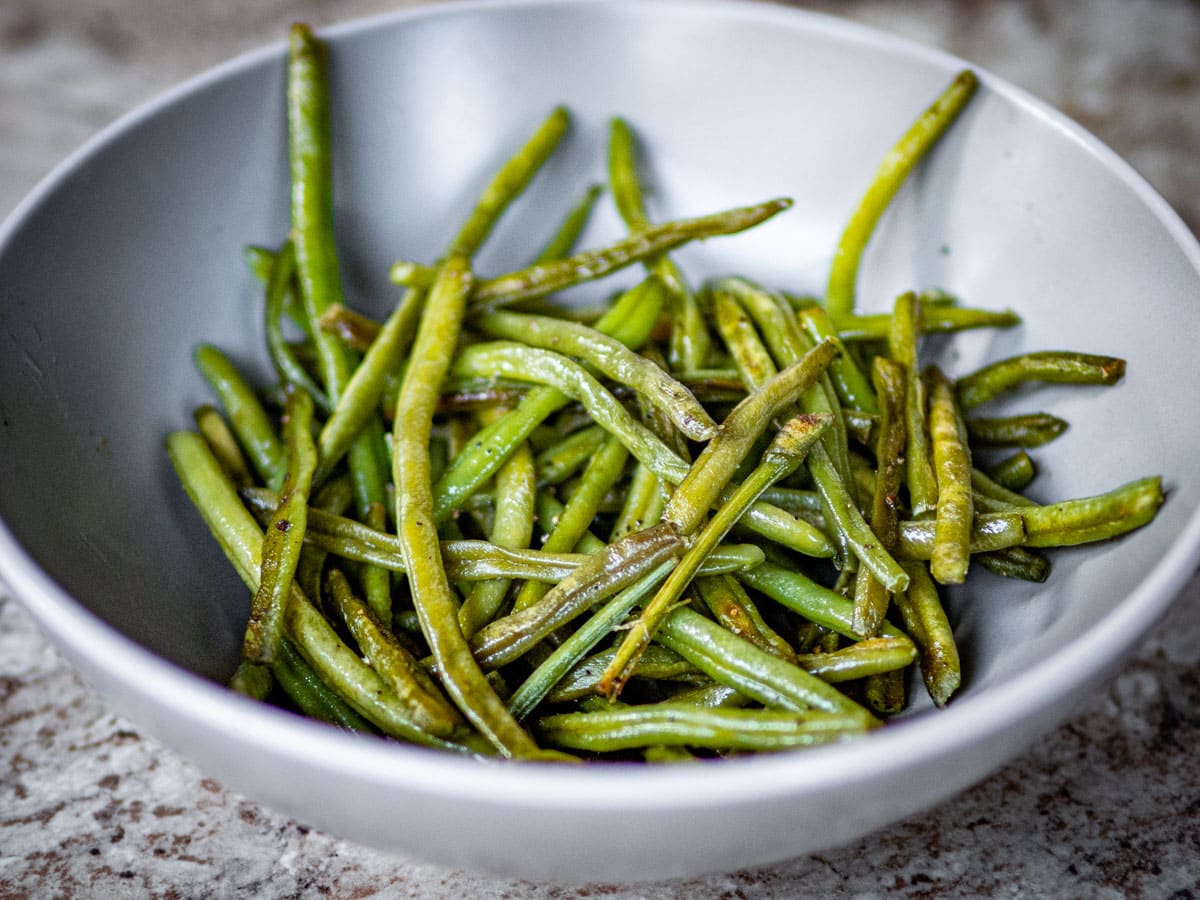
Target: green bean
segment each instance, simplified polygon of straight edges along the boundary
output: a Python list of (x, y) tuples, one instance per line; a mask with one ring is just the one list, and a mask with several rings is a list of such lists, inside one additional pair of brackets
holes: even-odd
[(1125, 361), (1120, 358), (1065, 351), (1041, 351), (1022, 354), (992, 363), (972, 373), (957, 379), (955, 386), (958, 403), (963, 410), (970, 410), (1016, 386), (1030, 381), (1071, 384), (1113, 385), (1124, 376)]
[(751, 643), (783, 659), (794, 662), (796, 655), (790, 644), (773, 629), (763, 618), (756, 605), (738, 581), (732, 575), (698, 577), (695, 583), (698, 594), (716, 621), (728, 630), (742, 637)]
[(1156, 476), (1134, 480), (1102, 494), (1045, 505), (1022, 507), (1015, 511), (1023, 517), (1026, 533), (1024, 547), (1066, 546), (1109, 539), (1142, 527), (1152, 519), (1164, 500), (1161, 478)]
[(526, 756), (536, 753), (538, 747), (510, 715), (475, 662), (457, 621), (457, 600), (453, 597), (442, 562), (434, 517), (434, 505), (427, 450), (439, 386), (450, 366), (472, 282), (467, 260), (453, 256), (445, 261), (432, 288), (416, 335), (397, 404), (393, 437), (394, 452), (393, 477), (396, 488), (396, 521), (413, 604), (448, 695), (473, 725), (505, 756)]
[[(1020, 491), (1026, 488), (1032, 481), (1036, 474), (1036, 468), (1030, 456), (1023, 449), (989, 467), (985, 472), (993, 481), (1011, 491)], [(970, 426), (968, 422), (968, 434), (970, 437)]]
[[(905, 369), (899, 364), (881, 357), (875, 357), (872, 373), (874, 393), (878, 398), (880, 414), (879, 435), (876, 446), (876, 477), (872, 494), (871, 527), (884, 551), (894, 555), (898, 544), (898, 522), (897, 507), (902, 477), (906, 430), (904, 417), (905, 403)], [(855, 581), (854, 625), (857, 632), (874, 635), (886, 614), (889, 602), (889, 592), (869, 570), (861, 570)]]
[(620, 342), (584, 325), (547, 317), (498, 311), (476, 318), (475, 324), (488, 335), (518, 341), (531, 346), (570, 355), (612, 379), (631, 388), (665, 413), (683, 434), (695, 441), (708, 441), (715, 433), (716, 425), (688, 389), (651, 362), (628, 348)]
[(718, 330), (723, 340), (736, 360), (739, 377), (747, 391), (751, 391), (766, 381), (776, 373), (777, 368), (770, 354), (759, 338), (753, 322), (733, 293), (728, 290), (717, 287), (709, 291)]
[(1009, 507), (1016, 506), (1029, 506), (1036, 505), (1034, 501), (1015, 491), (1010, 490), (994, 480), (988, 474), (974, 467), (971, 472), (971, 486), (977, 497), (981, 495)]
[(638, 462), (633, 467), (632, 473), (626, 488), (625, 502), (613, 525), (609, 535), (609, 540), (614, 541), (630, 533), (643, 529), (660, 518), (666, 502), (666, 496), (661, 479), (649, 468)]
[(569, 115), (565, 107), (559, 106), (554, 109), (519, 150), (504, 164), (485, 188), (472, 212), (452, 242), (447, 252), (448, 256), (470, 258), (484, 241), (503, 212), (522, 191), (559, 144), (569, 125)]
[[(309, 323), (315, 323), (330, 305), (344, 302), (339, 273), (334, 227), (329, 99), (327, 79), (328, 49), (304, 24), (296, 24), (290, 29), (287, 96), (289, 161), (291, 173), (291, 220), (296, 262), (296, 276)], [(346, 348), (333, 336), (313, 327), (312, 333), (321, 375), (329, 401), (336, 404), (352, 367), (352, 359)]]
[[(530, 546), (535, 518), (536, 472), (532, 451), (527, 444), (520, 444), (496, 474), (495, 511), (490, 538), (493, 543), (514, 549)], [(467, 596), (459, 610), (458, 620), (464, 636), (469, 639), (477, 630), (496, 616), (502, 607), (511, 583), (508, 579), (494, 579), (478, 582)], [(506, 413), (498, 409), (493, 415), (497, 417)]]
[[(471, 581), (486, 579), (530, 579), (554, 583), (564, 579), (587, 561), (588, 553), (553, 553), (527, 548), (510, 548), (479, 540), (443, 540), (440, 544), (444, 564), (450, 578)], [(396, 536), (375, 529), (363, 523), (327, 512), (317, 507), (309, 507), (305, 543), (351, 560), (374, 564), (398, 573), (406, 571), (399, 540)], [(737, 571), (757, 565), (763, 558), (761, 551), (751, 545), (722, 544), (713, 551), (700, 571), (708, 575)], [(269, 515), (279, 496), (267, 490), (250, 488), (240, 494), (254, 512)], [(588, 551), (601, 550), (606, 546), (598, 540)]]
[(535, 264), (524, 269), (479, 282), (471, 299), (478, 309), (541, 297), (577, 284), (603, 277), (625, 267), (692, 241), (744, 231), (789, 208), (793, 202), (785, 198), (778, 198), (757, 205), (733, 209), (689, 219), (680, 219), (648, 227), (600, 249), (579, 252), (560, 260)]
[(570, 254), (586, 226), (595, 205), (604, 189), (599, 185), (594, 184), (589, 186), (578, 202), (570, 209), (558, 228), (534, 259), (535, 263), (546, 262), (560, 259)]
[(975, 556), (976, 561), (985, 568), (994, 573), (1006, 577), (1040, 583), (1045, 581), (1050, 573), (1050, 563), (1044, 556), (1026, 548), (1017, 546), (994, 551), (980, 553)]
[(970, 417), (965, 420), (969, 441), (974, 445), (989, 447), (1017, 447), (1030, 448), (1043, 445), (1053, 440), (1063, 433), (1068, 426), (1067, 422), (1050, 414), (1036, 413), (1002, 417)]
[[(1011, 310), (992, 310), (918, 303), (920, 310), (918, 324), (920, 334), (944, 334), (976, 328), (1009, 328), (1021, 323), (1021, 317)], [(891, 313), (876, 314), (861, 314), (832, 317), (842, 341), (853, 342), (887, 340), (891, 326)]]
[[(969, 533), (969, 547), (972, 554), (992, 551), (1020, 545), (1029, 538), (1021, 509), (1012, 509), (1006, 512), (988, 513), (975, 513)], [(937, 524), (935, 520), (926, 519), (922, 520), (905, 520), (900, 523), (897, 556), (904, 560), (931, 560), (936, 544), (936, 534)]]
[(304, 390), (294, 389), (289, 392), (284, 426), (287, 464), (287, 472), (278, 504), (263, 542), (259, 587), (254, 595), (243, 641), (242, 656), (249, 663), (270, 664), (275, 660), (281, 638), (283, 613), (292, 585), (305, 534), (309, 492), (316, 463), (316, 450), (312, 440), (313, 400)]
[(875, 637), (858, 642), (831, 653), (802, 654), (796, 658), (796, 664), (810, 673), (829, 683), (841, 683), (906, 668), (917, 659), (917, 649), (910, 639), (891, 637)]
[(905, 629), (917, 646), (920, 653), (920, 668), (927, 691), (937, 707), (945, 706), (951, 696), (961, 684), (961, 669), (957, 647), (952, 630), (939, 597), (936, 584), (923, 563), (916, 562), (905, 566), (911, 577), (909, 590), (896, 596), (893, 601), (900, 614)]
[(760, 463), (700, 530), (680, 561), (628, 631), (601, 682), (601, 690), (611, 698), (618, 694), (665, 617), (691, 581), (704, 559), (766, 487), (791, 473), (800, 465), (809, 449), (829, 424), (829, 417), (801, 415), (786, 422), (764, 453)]
[(590, 425), (573, 432), (564, 438), (537, 454), (535, 461), (536, 479), (539, 487), (562, 484), (579, 471), (595, 454), (606, 443), (607, 432), (600, 425)]
[(656, 636), (657, 642), (678, 654), (714, 679), (771, 708), (801, 711), (809, 708), (853, 716), (866, 728), (877, 724), (875, 718), (847, 696), (796, 666), (755, 646), (694, 611), (686, 608), (678, 608), (665, 618)]
[[(436, 521), (443, 521), (492, 475), (516, 445), (525, 440), (542, 421), (569, 402), (568, 397), (553, 387), (541, 387), (530, 391), (514, 411), (476, 434), (467, 451), (455, 458), (447, 472), (440, 478), (434, 488)], [(622, 295), (596, 326), (597, 330), (610, 335), (633, 347), (639, 346), (649, 337), (662, 303), (662, 287), (656, 280), (647, 280)]]
[(826, 292), (826, 307), (835, 317), (852, 313), (855, 305), (855, 289), (860, 259), (878, 220), (910, 172), (942, 135), (974, 94), (978, 80), (970, 70), (961, 71), (929, 108), (916, 120), (883, 159), (839, 240), (834, 256)]
[(847, 352), (838, 332), (826, 310), (820, 307), (814, 307), (798, 314), (799, 323), (814, 342), (833, 337), (838, 344), (840, 352), (830, 367), (830, 375), (843, 404), (857, 411), (873, 414), (879, 411), (878, 403), (870, 380), (858, 366), (852, 355)]
[[(243, 248), (243, 259), (251, 273), (264, 287), (268, 286), (277, 255), (276, 251), (253, 245)], [(306, 340), (311, 340), (312, 330), (303, 306), (303, 302), (299, 295), (293, 274), (284, 292), (282, 307), (283, 311), (302, 332)]]
[[(609, 438), (589, 464), (578, 488), (572, 495), (543, 543), (543, 550), (569, 552), (573, 550), (596, 516), (599, 503), (603, 496), (621, 477), (629, 454), (617, 438)], [(543, 597), (549, 588), (545, 584), (531, 581), (522, 586), (513, 603), (514, 612), (524, 609)]]
[[(380, 322), (348, 307), (341, 303), (335, 303), (327, 307), (315, 324), (320, 331), (337, 336), (348, 347), (359, 352), (366, 352), (377, 338), (383, 326)], [(428, 287), (426, 283), (419, 292)]]
[(662, 703), (592, 712), (563, 713), (539, 719), (536, 728), (542, 738), (551, 744), (569, 749), (606, 752), (659, 745), (682, 745), (722, 751), (778, 751), (842, 740), (862, 733), (867, 729), (859, 718), (849, 715), (809, 711), (804, 713), (757, 710), (696, 707), (689, 704)]
[[(672, 319), (669, 359), (675, 368), (700, 368), (706, 364), (711, 348), (711, 339), (701, 310), (681, 271), (665, 252), (646, 259), (646, 269), (662, 280), (667, 289)], [(609, 179), (617, 209), (627, 226), (633, 231), (641, 231), (651, 227), (644, 208), (636, 166), (636, 143), (632, 130), (624, 119), (617, 117), (611, 121), (609, 148)]]
[(546, 384), (584, 405), (591, 417), (619, 439), (631, 454), (661, 476), (677, 482), (686, 470), (686, 466), (657, 436), (631, 416), (619, 401), (581, 366), (563, 355), (522, 345), (515, 342), (498, 341), (466, 347), (458, 353), (453, 364), (455, 374), (471, 377), (490, 376), (510, 377)]
[(253, 475), (235, 436), (218, 410), (210, 404), (203, 404), (195, 410), (194, 417), (197, 428), (221, 463), (222, 467), (238, 487), (245, 487), (253, 483)]
[(252, 390), (229, 359), (217, 348), (203, 343), (194, 350), (194, 359), (197, 367), (213, 389), (245, 454), (258, 477), (277, 491), (282, 484), (286, 470), (285, 450), (267, 413)]
[(972, 465), (965, 427), (958, 411), (952, 383), (935, 366), (926, 372), (931, 386), (929, 392), (929, 425), (938, 495), (934, 544), (930, 560), (930, 571), (934, 580), (942, 584), (958, 584), (964, 581), (968, 570), (974, 513), (972, 501), (971, 478)]
[(327, 686), (290, 642), (285, 639), (281, 643), (279, 656), (271, 669), (275, 680), (300, 711), (312, 718), (329, 723), (348, 731), (369, 734), (373, 732), (369, 723)]
[[(836, 591), (821, 585), (799, 571), (768, 561), (759, 566), (736, 573), (739, 581), (828, 630), (855, 640), (861, 640), (871, 636), (855, 631), (853, 617), (853, 602)], [(878, 635), (888, 637), (904, 637), (902, 633), (885, 620), (880, 627)]]
[(888, 334), (889, 357), (906, 368), (906, 431), (905, 480), (913, 516), (919, 518), (935, 514), (937, 501), (937, 483), (932, 464), (926, 420), (925, 386), (920, 376), (918, 352), (920, 309), (915, 294), (907, 292), (898, 296), (894, 303), (891, 328)]
[(386, 386), (388, 377), (399, 370), (405, 352), (411, 344), (425, 299), (424, 291), (410, 288), (391, 314), (342, 390), (336, 406), (322, 428), (318, 441), (320, 456), (320, 481), (327, 475), (350, 448), (374, 412)]
[(889, 716), (903, 711), (907, 701), (907, 690), (905, 674), (899, 669), (889, 671), (867, 676), (863, 682), (862, 690), (864, 703), (870, 709), (883, 716)]
[(445, 698), (418, 660), (397, 640), (388, 627), (354, 593), (344, 574), (335, 567), (326, 574), (327, 593), (358, 646), (363, 657), (391, 689), (418, 725), (433, 734), (448, 737), (455, 733), (462, 725), (462, 716)]
[(291, 241), (287, 241), (273, 259), (267, 284), (264, 306), (264, 333), (269, 354), (282, 380), (296, 385), (309, 393), (316, 405), (324, 411), (330, 408), (329, 400), (296, 357), (283, 334), (280, 321), (292, 285), (295, 261), (294, 249)]

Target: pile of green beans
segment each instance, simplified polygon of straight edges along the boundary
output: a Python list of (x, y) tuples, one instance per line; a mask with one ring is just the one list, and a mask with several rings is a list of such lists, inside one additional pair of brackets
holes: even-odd
[[(216, 346), (198, 346), (194, 360), (218, 400), (197, 410), (194, 429), (170, 433), (166, 445), (183, 487), (248, 589), (245, 636), (233, 688), (351, 730), (462, 754), (533, 759), (681, 760), (801, 747), (860, 736), (907, 706), (920, 684), (938, 707), (950, 701), (963, 679), (945, 592), (979, 566), (1004, 577), (1041, 581), (1050, 573), (1045, 549), (1113, 538), (1148, 523), (1164, 500), (1159, 478), (1145, 478), (1088, 498), (1039, 504), (1024, 493), (1036, 474), (1028, 450), (1055, 438), (1067, 424), (1049, 414), (979, 415), (978, 408), (1033, 381), (1111, 386), (1124, 375), (1122, 359), (1075, 352), (1031, 352), (953, 378), (923, 355), (925, 335), (1020, 324), (1014, 313), (970, 308), (937, 291), (903, 293), (887, 313), (861, 314), (855, 300), (858, 264), (877, 220), (908, 174), (968, 105), (977, 81), (962, 71), (901, 138), (875, 174), (835, 248), (825, 297), (803, 297), (733, 274), (693, 286), (669, 253), (689, 242), (745, 231), (791, 207), (786, 197), (655, 224), (642, 194), (635, 130), (621, 118), (612, 121), (605, 186), (627, 230), (600, 247), (576, 249), (604, 188), (588, 184), (539, 240), (542, 250), (503, 274), (477, 275), (472, 260), (511, 203), (537, 175), (571, 124), (566, 108), (555, 108), (497, 172), (439, 260), (398, 259), (389, 271), (398, 295), (383, 322), (364, 315), (343, 294), (335, 234), (326, 45), (300, 24), (290, 34), (287, 95), (292, 228), (278, 247), (247, 249), (246, 260), (262, 284), (266, 352), (278, 376), (276, 385), (251, 386)], [(564, 289), (620, 271), (627, 277), (600, 310), (581, 310), (561, 297)]]

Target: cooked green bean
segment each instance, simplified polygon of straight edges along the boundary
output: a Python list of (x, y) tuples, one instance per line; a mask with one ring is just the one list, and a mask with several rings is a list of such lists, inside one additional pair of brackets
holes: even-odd
[(830, 342), (822, 342), (805, 356), (764, 383), (737, 406), (722, 423), (716, 437), (709, 442), (672, 495), (664, 512), (664, 520), (672, 522), (683, 535), (693, 532), (718, 498), (737, 467), (771, 420), (786, 410), (796, 395), (814, 382), (836, 353), (836, 347)]
[[(1021, 545), (1028, 537), (1024, 519), (1019, 508), (1004, 512), (988, 513), (976, 513), (973, 518), (969, 535), (969, 546), (972, 554), (1004, 549), (1009, 547)], [(899, 541), (896, 555), (903, 560), (919, 560), (928, 561), (932, 558), (936, 542), (937, 522), (931, 519), (905, 520), (899, 523)]]
[[(904, 367), (883, 357), (876, 357), (872, 368), (872, 382), (880, 413), (879, 434), (876, 445), (876, 474), (871, 507), (871, 528), (885, 551), (894, 556), (898, 543), (898, 506), (902, 477), (906, 432), (904, 416), (906, 380)], [(857, 632), (874, 635), (886, 614), (889, 602), (889, 591), (869, 569), (859, 571), (855, 581), (854, 625)]]
[[(991, 310), (920, 303), (918, 326), (921, 334), (943, 334), (978, 328), (1007, 328), (1020, 324), (1021, 318), (1011, 310), (995, 311)], [(833, 321), (842, 340), (847, 342), (887, 340), (891, 326), (891, 313), (863, 314), (833, 317)]]
[[(605, 494), (622, 476), (629, 453), (616, 437), (610, 437), (593, 458), (585, 471), (578, 488), (571, 496), (542, 545), (542, 550), (550, 552), (569, 552), (573, 550), (596, 516), (599, 504)], [(514, 599), (513, 610), (518, 611), (532, 605), (544, 596), (549, 588), (544, 583), (527, 582)]]
[(868, 727), (856, 716), (815, 711), (799, 712), (698, 707), (690, 704), (662, 703), (590, 712), (564, 713), (541, 718), (536, 725), (539, 736), (553, 745), (570, 749), (606, 752), (658, 745), (681, 745), (723, 751), (778, 751), (821, 744), (862, 734)]
[(1040, 382), (1070, 384), (1113, 385), (1124, 376), (1125, 360), (1114, 357), (1064, 351), (1041, 351), (1022, 354), (992, 363), (968, 375), (958, 378), (955, 385), (957, 400), (962, 410), (969, 410), (1020, 384), (1033, 381)]
[(518, 658), (556, 629), (639, 579), (665, 561), (678, 559), (683, 550), (683, 543), (676, 529), (667, 522), (631, 535), (606, 547), (603, 551), (593, 555), (537, 602), (522, 610), (490, 623), (472, 638), (471, 645), (480, 666), (494, 668)]
[(933, 578), (941, 584), (958, 584), (965, 580), (969, 564), (974, 509), (972, 501), (971, 478), (972, 465), (965, 427), (957, 406), (952, 383), (934, 366), (925, 373), (929, 384), (929, 426), (938, 496), (935, 517), (935, 539), (930, 561), (930, 571)]
[[(669, 358), (674, 368), (699, 368), (706, 365), (711, 348), (711, 339), (702, 311), (679, 268), (664, 251), (646, 259), (646, 269), (662, 280), (667, 290), (672, 318)], [(636, 164), (636, 141), (628, 122), (618, 117), (611, 121), (608, 162), (610, 183), (615, 203), (621, 217), (632, 231), (644, 230), (651, 226), (644, 207)]]
[(961, 669), (958, 651), (953, 632), (941, 602), (936, 584), (923, 563), (915, 562), (905, 566), (911, 577), (909, 590), (894, 597), (894, 603), (900, 613), (904, 628), (920, 650), (920, 668), (927, 691), (937, 706), (944, 706), (961, 683)]
[(404, 353), (411, 343), (425, 299), (424, 291), (410, 288), (391, 314), (344, 386), (336, 406), (322, 428), (318, 441), (321, 475), (329, 473), (340, 459), (350, 448), (374, 413), (387, 385), (387, 379), (400, 369)]
[(235, 436), (218, 410), (212, 404), (203, 404), (194, 411), (194, 420), (198, 430), (203, 436), (231, 479), (240, 488), (253, 484), (253, 476)]
[(521, 270), (480, 281), (471, 299), (477, 307), (484, 308), (541, 297), (580, 283), (601, 278), (618, 270), (689, 242), (744, 231), (791, 207), (791, 199), (779, 198), (752, 206), (733, 209), (689, 219), (680, 219), (648, 227), (600, 249), (579, 252), (560, 260), (538, 263)]
[(969, 440), (974, 445), (988, 447), (1014, 447), (1031, 448), (1041, 446), (1060, 436), (1068, 428), (1068, 423), (1060, 418), (1047, 413), (1035, 413), (1001, 417), (968, 417), (965, 421)]
[[(996, 483), (1011, 491), (1020, 491), (1025, 489), (1033, 480), (1036, 474), (1036, 468), (1030, 456), (1024, 450), (1020, 450), (1010, 456), (992, 465), (986, 470), (986, 474)], [(970, 426), (968, 422), (968, 434), (970, 437)]]
[(608, 635), (667, 574), (675, 563), (670, 559), (651, 570), (610, 599), (543, 660), (513, 694), (509, 700), (509, 709), (517, 719), (524, 719), (538, 705), (560, 680), (601, 640)]
[(1064, 546), (1109, 539), (1137, 529), (1151, 521), (1164, 500), (1161, 477), (1150, 477), (1133, 481), (1102, 494), (1044, 505), (1022, 507), (1015, 511), (1023, 517), (1026, 533), (1024, 547), (1043, 547)]
[[(616, 654), (616, 649), (608, 649), (595, 654), (576, 664), (555, 686), (546, 698), (548, 703), (562, 703), (594, 695), (601, 684), (602, 677)], [(654, 681), (677, 682), (695, 684), (709, 682), (708, 678), (692, 664), (671, 651), (657, 645), (651, 645), (640, 655), (631, 677)]]
[(690, 609), (677, 607), (663, 622), (656, 635), (657, 642), (672, 650), (717, 681), (735, 689), (770, 708), (796, 711), (815, 709), (852, 716), (867, 728), (878, 724), (874, 717), (849, 697), (795, 665), (757, 647)]
[(458, 602), (452, 594), (442, 562), (434, 516), (434, 503), (427, 450), (439, 386), (451, 363), (472, 281), (467, 261), (453, 255), (444, 263), (432, 288), (416, 335), (397, 404), (393, 437), (394, 452), (393, 477), (396, 488), (396, 518), (412, 601), (447, 693), (467, 718), (505, 756), (528, 756), (538, 751), (535, 743), (511, 716), (475, 662), (457, 621)]
[(831, 337), (838, 343), (840, 352), (830, 367), (830, 374), (843, 405), (864, 413), (875, 413), (879, 411), (877, 400), (870, 379), (859, 367), (853, 356), (846, 351), (838, 331), (826, 310), (818, 306), (800, 312), (797, 319), (811, 339), (815, 342)]
[(594, 184), (589, 186), (578, 202), (572, 206), (558, 228), (535, 257), (534, 262), (547, 262), (563, 258), (571, 253), (587, 224), (595, 205), (603, 191), (600, 185)]
[(295, 261), (293, 243), (288, 240), (274, 257), (267, 282), (264, 306), (264, 333), (267, 347), (272, 360), (281, 378), (296, 385), (308, 392), (316, 405), (324, 410), (330, 409), (330, 402), (323, 392), (294, 354), (282, 331), (281, 320), (292, 284)]
[(275, 660), (282, 635), (283, 612), (290, 593), (304, 538), (309, 492), (316, 465), (316, 449), (312, 439), (313, 400), (304, 390), (294, 389), (289, 392), (284, 423), (287, 472), (276, 509), (262, 546), (260, 580), (252, 602), (243, 642), (242, 657), (249, 663), (270, 664)]
[(202, 343), (194, 351), (194, 362), (215, 393), (242, 448), (259, 478), (277, 491), (282, 484), (286, 470), (286, 456), (284, 447), (269, 416), (253, 391), (227, 356), (214, 346)]
[(864, 640), (830, 653), (811, 653), (798, 656), (795, 661), (803, 669), (829, 683), (841, 683), (906, 668), (917, 659), (917, 649), (910, 639), (893, 637), (876, 637)]
[(925, 386), (920, 376), (918, 345), (920, 334), (920, 308), (915, 294), (907, 292), (898, 296), (894, 303), (891, 328), (888, 333), (888, 351), (891, 359), (905, 367), (906, 377), (906, 433), (905, 480), (909, 495), (909, 504), (914, 517), (921, 518), (935, 513), (937, 501), (937, 480), (933, 469), (926, 417)]
[(560, 106), (555, 108), (515, 154), (507, 160), (485, 188), (471, 213), (446, 251), (449, 257), (471, 257), (484, 241), (503, 212), (522, 191), (559, 144), (569, 125), (569, 114), (565, 107)]
[(1051, 565), (1046, 557), (1032, 550), (1022, 547), (1016, 546), (999, 550), (979, 553), (975, 558), (983, 567), (998, 575), (1039, 583), (1043, 582), (1049, 577)]
[(618, 341), (584, 325), (544, 316), (534, 316), (501, 311), (475, 318), (475, 325), (491, 336), (507, 339), (572, 356), (612, 379), (633, 389), (665, 413), (683, 434), (694, 441), (707, 441), (715, 433), (716, 425), (688, 389), (644, 357), (640, 356)]
[[(739, 581), (826, 629), (854, 640), (861, 640), (871, 636), (855, 631), (853, 619), (853, 602), (837, 591), (819, 584), (798, 570), (768, 561), (759, 566), (736, 573)], [(885, 619), (879, 630), (880, 636), (899, 637), (905, 636)]]
[(834, 256), (826, 292), (826, 306), (834, 317), (852, 313), (855, 305), (855, 289), (861, 256), (880, 217), (910, 172), (942, 135), (962, 110), (975, 92), (978, 80), (970, 70), (961, 71), (934, 102), (912, 125), (883, 159), (839, 240)]
[(271, 670), (275, 680), (296, 706), (307, 716), (336, 726), (348, 731), (370, 734), (374, 732), (369, 723), (327, 686), (320, 676), (312, 669), (291, 643), (285, 639), (281, 643), (279, 656)]
[[(490, 540), (494, 543), (513, 549), (530, 546), (535, 519), (536, 469), (532, 452), (527, 444), (520, 444), (496, 473), (495, 505)], [(464, 636), (469, 639), (479, 628), (496, 617), (503, 605), (511, 584), (509, 579), (490, 579), (478, 582), (467, 596), (459, 610), (458, 620)], [(496, 417), (505, 414), (506, 410), (497, 410), (492, 414)]]
[(716, 621), (731, 632), (740, 636), (764, 650), (794, 663), (797, 655), (790, 644), (773, 628), (766, 622), (753, 601), (738, 581), (731, 575), (697, 577), (695, 584), (698, 593)]
[(457, 710), (442, 696), (440, 690), (417, 659), (399, 642), (388, 626), (382, 623), (365, 603), (355, 596), (347, 578), (339, 569), (329, 569), (326, 579), (328, 588), (327, 593), (357, 645), (362, 656), (389, 686), (417, 724), (432, 734), (450, 736), (460, 728), (462, 719)]

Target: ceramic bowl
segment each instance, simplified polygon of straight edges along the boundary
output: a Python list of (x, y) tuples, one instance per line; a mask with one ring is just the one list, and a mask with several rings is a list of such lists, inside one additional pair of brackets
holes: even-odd
[[(177, 486), (162, 443), (208, 395), (188, 356), (198, 341), (216, 342), (253, 373), (265, 375), (257, 289), (239, 261), (244, 244), (277, 241), (287, 230), (283, 40), (190, 82), (114, 125), (60, 166), (18, 209), (0, 232), (0, 574), (64, 654), (130, 718), (233, 789), (335, 835), (425, 860), (524, 877), (562, 881), (653, 879), (763, 864), (848, 841), (934, 804), (990, 773), (1064, 718), (1128, 656), (1194, 569), (1200, 545), (1200, 420), (1186, 411), (1200, 393), (1200, 249), (1175, 214), (1128, 166), (1073, 122), (984, 71), (976, 100), (897, 196), (864, 257), (859, 305), (881, 312), (902, 289), (940, 286), (976, 306), (1016, 309), (1023, 326), (950, 342), (942, 361), (952, 373), (1019, 350), (1066, 348), (1125, 356), (1129, 374), (1114, 389), (1037, 389), (1014, 405), (1057, 413), (1072, 427), (1041, 453), (1034, 495), (1045, 500), (1098, 493), (1141, 475), (1162, 474), (1169, 497), (1154, 524), (1118, 542), (1055, 554), (1053, 576), (1042, 586), (982, 576), (948, 598), (964, 660), (965, 688), (944, 712), (922, 708), (860, 741), (793, 753), (682, 766), (565, 766), (474, 762), (344, 733), (244, 699), (222, 686), (235, 662), (248, 597)], [(554, 104), (566, 103), (575, 121), (565, 145), (478, 258), (479, 271), (498, 271), (536, 246), (552, 211), (602, 174), (607, 119), (624, 115), (643, 140), (653, 216), (664, 220), (786, 194), (796, 207), (755, 232), (686, 249), (677, 258), (694, 279), (734, 271), (799, 291), (820, 291), (837, 236), (883, 153), (964, 62), (833, 18), (755, 3), (514, 0), (421, 8), (330, 29), (338, 232), (347, 292), (365, 311), (382, 314), (397, 297), (386, 273), (394, 257), (435, 260), (491, 172)], [(620, 227), (605, 210), (584, 243)]]

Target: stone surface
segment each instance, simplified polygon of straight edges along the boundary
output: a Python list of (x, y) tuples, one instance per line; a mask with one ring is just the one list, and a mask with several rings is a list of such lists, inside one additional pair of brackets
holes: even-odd
[[(969, 896), (1200, 897), (1200, 581), (1194, 578), (1171, 612), (1121, 673), (1071, 720), (1005, 769), (941, 806), (839, 849), (768, 868), (663, 885), (574, 887), (484, 879), (370, 851), (319, 833), (229, 792), (114, 713), (55, 652), (16, 603), (0, 598), (0, 897), (385, 897), (578, 898)], [(1081, 121), (1142, 172), (1198, 232), (1200, 220), (1200, 6), (1193, 2), (991, 2), (832, 0), (803, 6), (832, 12), (950, 50), (1012, 80)], [(404, 5), (374, 0), (198, 0), (176, 5), (137, 0), (0, 0), (0, 214), (6, 214), (55, 163), (115, 117), (189, 75), (242, 50), (277, 39), (293, 18), (320, 24)]]

